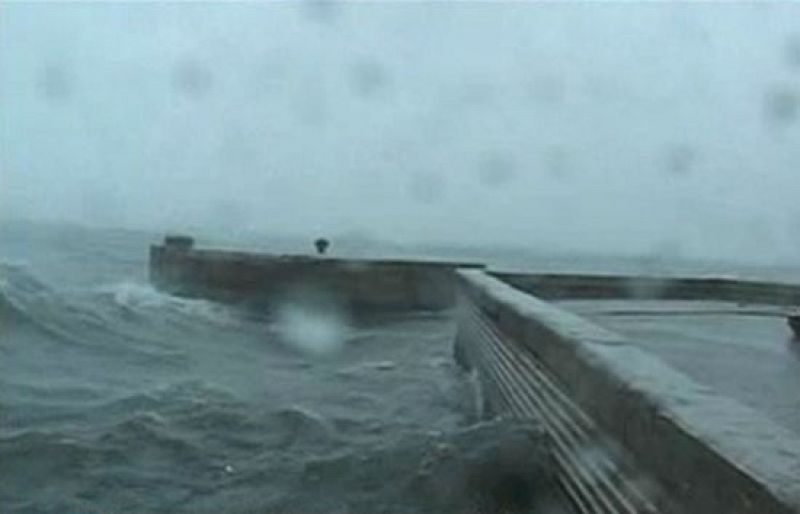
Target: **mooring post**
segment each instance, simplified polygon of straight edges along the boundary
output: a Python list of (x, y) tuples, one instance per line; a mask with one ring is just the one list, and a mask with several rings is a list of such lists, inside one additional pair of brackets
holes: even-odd
[(164, 239), (164, 247), (169, 251), (184, 253), (190, 251), (194, 244), (194, 240), (192, 237), (184, 235), (166, 235)]
[(795, 339), (800, 339), (800, 312), (796, 312), (787, 316), (787, 321), (794, 334)]

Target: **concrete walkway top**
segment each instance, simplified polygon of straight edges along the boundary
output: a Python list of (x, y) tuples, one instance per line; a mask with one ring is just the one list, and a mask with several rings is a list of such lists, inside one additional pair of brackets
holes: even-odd
[(630, 340), (701, 383), (762, 413), (767, 417), (800, 435), (800, 341), (795, 340), (785, 318), (785, 309), (780, 307), (704, 301), (618, 300), (571, 300), (558, 302), (561, 307), (585, 316), (600, 325), (624, 335)]

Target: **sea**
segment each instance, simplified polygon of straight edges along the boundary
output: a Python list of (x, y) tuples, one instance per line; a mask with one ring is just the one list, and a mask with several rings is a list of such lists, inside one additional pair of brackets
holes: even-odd
[(452, 313), (395, 313), (354, 320), (344, 315), (322, 317), (303, 311), (258, 312), (198, 299), (176, 298), (152, 288), (147, 277), (149, 245), (158, 242), (164, 234), (41, 223), (0, 223), (0, 512), (72, 514), (149, 513), (293, 513), (562, 512), (552, 491), (546, 444), (534, 420), (487, 419), (482, 414), (475, 378), (456, 366), (451, 356), (455, 325)]

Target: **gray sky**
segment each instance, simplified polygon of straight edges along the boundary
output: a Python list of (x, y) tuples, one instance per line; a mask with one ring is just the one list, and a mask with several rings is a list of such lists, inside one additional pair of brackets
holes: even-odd
[(669, 253), (690, 257), (733, 258), (769, 262), (798, 260), (800, 246), (800, 7), (787, 4), (610, 4), (442, 3), (304, 3), (187, 4), (7, 3), (0, 6), (0, 217), (57, 219), (103, 225), (157, 228), (204, 226), (217, 231), (252, 230), (293, 234), (362, 233), (400, 242), (435, 241), (618, 253)]

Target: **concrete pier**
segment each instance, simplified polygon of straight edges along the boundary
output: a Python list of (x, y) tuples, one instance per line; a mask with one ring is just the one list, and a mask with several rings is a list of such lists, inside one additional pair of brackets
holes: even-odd
[(322, 298), (348, 306), (352, 312), (379, 310), (447, 310), (457, 305), (458, 333), (453, 347), (456, 361), (477, 373), (485, 409), (490, 414), (537, 418), (551, 439), (560, 485), (575, 511), (584, 514), (796, 514), (800, 512), (800, 348), (788, 322), (800, 306), (800, 286), (745, 281), (722, 277), (664, 278), (562, 274), (513, 274), (488, 271), (481, 264), (437, 261), (373, 260), (288, 256), (196, 249), (190, 237), (172, 235), (150, 249), (150, 277), (156, 286), (171, 293), (250, 305), (266, 305), (289, 297)]
[(573, 300), (556, 303), (559, 307), (579, 314), (597, 324), (621, 334), (647, 352), (654, 355), (699, 383), (719, 391), (749, 407), (800, 436), (800, 348), (787, 322), (787, 309), (770, 305), (754, 305), (715, 301), (635, 300)]
[(456, 298), (455, 269), (460, 268), (481, 268), (481, 264), (440, 261), (396, 260), (376, 260), (270, 255), (194, 248), (191, 238), (184, 236), (168, 236), (162, 245), (153, 245), (150, 250), (150, 281), (158, 287), (177, 295), (208, 298), (233, 303), (265, 304), (300, 295), (320, 297), (348, 306), (353, 310), (440, 310), (454, 307)]
[[(721, 279), (682, 280), (675, 283), (659, 281), (663, 287), (628, 288), (630, 277), (512, 276), (515, 287), (483, 271), (462, 271), (461, 275), (464, 300), (456, 345), (459, 358), (480, 370), (488, 397), (500, 411), (541, 417), (556, 441), (562, 483), (576, 504), (585, 506), (582, 512), (757, 513), (800, 513), (800, 438), (794, 428), (792, 408), (782, 408), (783, 401), (794, 402), (798, 393), (794, 371), (785, 368), (779, 375), (741, 370), (755, 364), (751, 352), (731, 349), (742, 342), (742, 325), (768, 315), (781, 326), (754, 327), (764, 347), (786, 345), (790, 333), (781, 314), (798, 291), (791, 286), (777, 287), (771, 297), (768, 284), (729, 283)], [(688, 327), (685, 319), (652, 318), (666, 306), (630, 297), (643, 295), (643, 290), (651, 300), (660, 294), (669, 297), (709, 298), (723, 291), (742, 302), (753, 298), (771, 303), (738, 307), (739, 313), (712, 303), (705, 306), (713, 316), (703, 319), (715, 336), (710, 341)], [(614, 317), (620, 298), (629, 314), (650, 309), (646, 324), (638, 324), (635, 316)], [(765, 398), (757, 409), (738, 400), (759, 394), (749, 389), (750, 385), (775, 398)], [(546, 301), (522, 289), (538, 291), (561, 300), (560, 306)], [(697, 316), (698, 307), (681, 301), (682, 316)], [(598, 452), (616, 465), (596, 466)], [(781, 359), (794, 356), (771, 355), (773, 372)], [(579, 302), (564, 299), (588, 297), (596, 300)], [(786, 424), (774, 421), (782, 409)], [(587, 314), (603, 326), (576, 313)], [(735, 324), (723, 316), (735, 316)]]

